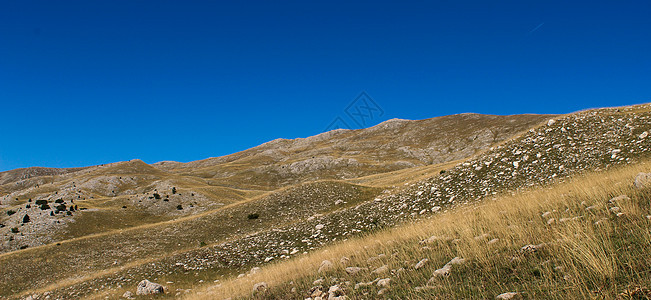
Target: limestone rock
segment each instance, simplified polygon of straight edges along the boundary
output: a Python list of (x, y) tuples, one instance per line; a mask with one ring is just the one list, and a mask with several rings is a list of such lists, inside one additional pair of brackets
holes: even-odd
[(328, 260), (323, 260), (318, 270), (319, 275), (321, 273), (323, 273), (331, 270), (335, 267), (334, 266), (332, 262)]
[(639, 173), (635, 178), (634, 182), (634, 186), (639, 189), (641, 189), (647, 187), (651, 185), (651, 173)]
[(145, 279), (140, 282), (137, 287), (136, 295), (145, 295), (160, 294), (164, 293), (164, 289), (162, 285), (155, 283), (149, 281)]

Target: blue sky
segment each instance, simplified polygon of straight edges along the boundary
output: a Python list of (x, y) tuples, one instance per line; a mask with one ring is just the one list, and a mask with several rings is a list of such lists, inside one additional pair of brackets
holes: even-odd
[[(536, 113), (563, 113), (595, 107), (651, 102), (651, 1), (368, 1), (239, 1), (229, 4), (222, 1), (3, 1), (0, 13), (0, 171), (27, 166), (67, 167), (82, 166), (139, 158), (149, 163), (165, 160), (188, 161), (233, 153), (276, 138), (304, 137), (320, 133), (337, 117), (350, 118), (344, 110), (364, 90), (385, 113), (367, 122), (372, 125), (391, 118), (419, 119), (464, 112), (495, 114)], [(347, 118), (349, 126), (360, 127)]]

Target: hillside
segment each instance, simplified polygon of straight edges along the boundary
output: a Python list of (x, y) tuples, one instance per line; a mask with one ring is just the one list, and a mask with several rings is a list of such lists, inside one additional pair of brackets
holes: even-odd
[[(282, 271), (307, 257), (311, 264), (329, 254), (320, 250), (370, 246), (374, 237), (383, 242), (393, 228), (413, 228), (428, 218), (438, 226), (476, 209), (487, 199), (499, 199), (504, 207), (518, 195), (528, 192), (544, 194), (547, 187), (570, 186), (577, 176), (593, 172), (611, 173), (621, 169), (621, 186), (635, 172), (643, 171), (650, 156), (651, 104), (627, 107), (590, 110), (562, 116), (535, 115), (499, 116), (464, 114), (417, 121), (391, 120), (368, 129), (335, 131), (304, 139), (277, 140), (228, 156), (187, 163), (165, 162), (149, 165), (137, 160), (81, 169), (77, 171), (22, 178), (0, 186), (2, 210), (14, 212), (0, 216), (2, 243), (0, 286), (0, 297), (49, 297), (62, 298), (116, 298), (128, 291), (135, 293), (135, 286), (144, 278), (164, 284), (168, 295), (211, 293), (221, 288), (206, 284), (222, 279), (224, 291), (208, 297), (230, 294), (248, 297), (259, 275), (273, 285), (262, 297), (284, 299), (283, 294), (302, 299), (313, 296), (311, 281), (318, 280), (309, 268), (292, 277), (268, 277), (266, 264)], [(378, 290), (354, 292), (333, 268), (333, 276), (324, 278), (318, 289), (325, 293), (333, 285), (338, 285), (344, 294), (354, 298), (376, 297)], [(399, 249), (394, 245), (382, 250), (386, 254), (398, 251), (397, 260), (379, 259), (397, 273), (399, 262), (426, 255), (408, 244)], [(398, 284), (398, 289), (386, 289), (386, 297), (422, 297), (433, 290), (426, 288), (412, 295), (403, 291), (414, 283), (423, 288), (421, 277)], [(643, 205), (646, 193), (626, 191), (635, 202), (628, 207), (649, 214)], [(578, 197), (588, 203), (613, 192), (609, 190), (598, 195), (589, 194)], [(463, 225), (473, 230), (455, 239), (465, 241), (468, 233), (480, 235), (475, 222)], [(346, 254), (357, 264), (371, 252), (364, 250), (361, 255)], [(447, 237), (444, 254), (459, 254)], [(525, 197), (532, 207), (542, 195)], [(404, 234), (405, 240), (422, 238), (423, 230), (417, 235)], [(445, 257), (428, 254), (429, 260), (437, 263)], [(250, 269), (264, 267), (262, 275), (251, 274)], [(559, 200), (548, 207), (558, 210), (564, 202)], [(528, 215), (522, 215), (513, 226), (521, 226)], [(648, 273), (648, 265), (639, 266), (640, 271)], [(503, 232), (499, 239), (514, 239)], [(451, 292), (450, 286), (442, 286), (440, 291)], [(480, 290), (467, 294), (450, 295), (481, 295)], [(633, 226), (647, 226), (642, 220)], [(481, 219), (500, 214), (476, 216)], [(287, 286), (294, 279), (297, 286)], [(23, 222), (27, 213), (31, 221)], [(589, 182), (590, 189), (599, 185)], [(520, 211), (507, 211), (516, 216)], [(454, 230), (444, 234), (454, 236)]]

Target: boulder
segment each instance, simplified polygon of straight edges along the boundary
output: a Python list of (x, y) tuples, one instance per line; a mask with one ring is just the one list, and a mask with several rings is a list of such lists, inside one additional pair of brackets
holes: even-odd
[(162, 285), (148, 281), (147, 279), (143, 280), (138, 284), (136, 294), (139, 295), (145, 295), (160, 294), (164, 293), (164, 289)]

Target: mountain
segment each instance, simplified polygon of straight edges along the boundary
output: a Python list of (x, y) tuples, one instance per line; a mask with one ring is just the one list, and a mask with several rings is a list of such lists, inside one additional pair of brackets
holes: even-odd
[[(18, 298), (32, 295), (65, 298), (119, 296), (133, 289), (144, 278), (166, 284), (167, 292), (179, 296), (218, 279), (235, 285), (239, 273), (275, 262), (281, 267), (303, 257), (320, 254), (320, 249), (364, 235), (381, 235), (389, 229), (455, 212), (488, 199), (561, 184), (588, 172), (606, 172), (624, 166), (644, 164), (650, 156), (651, 105), (589, 110), (567, 115), (529, 115), (497, 116), (464, 114), (414, 121), (394, 119), (366, 129), (333, 131), (307, 138), (290, 140), (278, 139), (232, 155), (186, 163), (162, 162), (149, 165), (139, 160), (75, 169), (48, 169), (29, 173), (19, 170), (0, 173), (0, 207), (5, 213), (0, 218), (1, 252), (0, 296)], [(313, 292), (299, 290), (292, 298), (308, 298)], [(279, 280), (276, 293), (288, 293), (282, 284)], [(204, 290), (212, 297), (219, 297), (210, 290)]]

